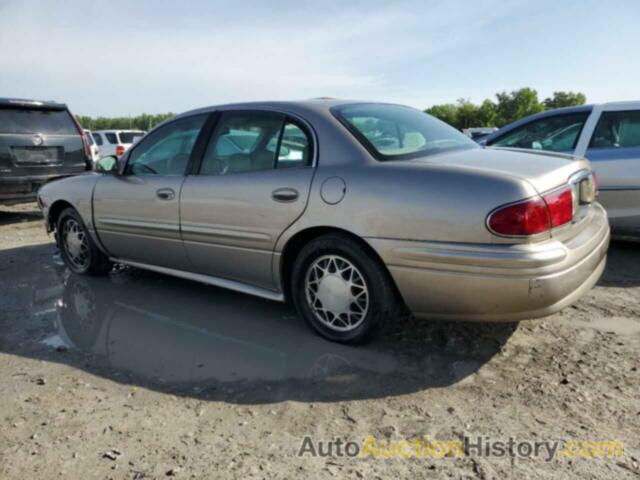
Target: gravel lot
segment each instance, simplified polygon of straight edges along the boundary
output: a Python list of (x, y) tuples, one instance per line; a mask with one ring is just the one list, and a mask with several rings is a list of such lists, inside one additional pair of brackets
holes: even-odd
[[(360, 349), (332, 344), (313, 335), (297, 318), (290, 307), (218, 289), (132, 269), (119, 269), (106, 278), (79, 278), (66, 272), (33, 204), (0, 210), (0, 384), (2, 388), (0, 447), (0, 478), (343, 478), (347, 476), (359, 478), (640, 478), (640, 429), (640, 244), (612, 243), (607, 271), (597, 287), (571, 308), (548, 319), (510, 324), (431, 323), (408, 320), (372, 344)], [(316, 441), (339, 438), (360, 443), (369, 434), (381, 439), (489, 437), (495, 440), (618, 440), (625, 443), (621, 459), (490, 457), (388, 459), (297, 456), (306, 434)]]

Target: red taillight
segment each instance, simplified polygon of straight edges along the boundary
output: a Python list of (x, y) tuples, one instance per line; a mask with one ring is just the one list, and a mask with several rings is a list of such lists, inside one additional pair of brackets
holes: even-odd
[(115, 151), (116, 156), (120, 157), (121, 156), (123, 155), (125, 151), (125, 147), (121, 145), (117, 145)]
[(595, 194), (595, 196), (597, 196), (599, 192), (599, 180), (596, 173), (594, 171), (592, 174), (594, 186)]
[(491, 230), (499, 235), (516, 236), (525, 236), (538, 234), (549, 230), (550, 226), (549, 212), (546, 204), (541, 197), (537, 197), (530, 200), (520, 203), (508, 206), (498, 210), (491, 215), (488, 223)]
[(72, 118), (75, 125), (82, 138), (84, 152), (88, 165), (90, 160), (92, 157), (88, 140), (86, 134), (74, 115), (70, 113), (69, 114)]
[(491, 231), (499, 235), (512, 236), (529, 236), (539, 234), (572, 221), (573, 217), (573, 200), (571, 187), (567, 187), (561, 190), (553, 192), (542, 197), (537, 197), (496, 210), (489, 218), (488, 225)]
[(567, 187), (565, 189), (548, 194), (543, 197), (548, 207), (551, 220), (551, 228), (554, 228), (563, 225), (572, 221), (573, 217), (573, 198), (571, 188)]

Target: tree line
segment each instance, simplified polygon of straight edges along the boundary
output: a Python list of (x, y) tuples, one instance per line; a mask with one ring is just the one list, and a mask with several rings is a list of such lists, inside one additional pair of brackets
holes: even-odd
[(131, 129), (148, 131), (156, 125), (174, 116), (174, 113), (165, 113), (161, 114), (141, 114), (134, 117), (93, 117), (81, 115), (77, 115), (76, 117), (81, 126), (86, 129), (95, 130), (120, 129)]
[[(561, 91), (554, 92), (552, 96), (540, 101), (536, 90), (527, 87), (509, 92), (501, 92), (496, 94), (496, 100), (486, 99), (478, 106), (467, 99), (461, 98), (455, 103), (435, 105), (424, 111), (459, 129), (474, 127), (500, 127), (526, 116), (546, 110), (569, 106), (581, 105), (586, 102), (586, 96), (581, 92)], [(141, 114), (134, 117), (102, 117), (76, 116), (82, 127), (93, 130), (114, 129), (132, 129), (148, 131), (156, 125), (174, 116), (174, 112), (161, 114)]]
[(526, 116), (546, 110), (558, 108), (585, 104), (586, 96), (581, 92), (561, 91), (554, 92), (552, 96), (540, 101), (536, 90), (527, 87), (509, 92), (501, 92), (496, 94), (496, 100), (486, 99), (479, 106), (462, 97), (454, 104), (446, 104), (434, 105), (424, 111), (429, 114), (434, 116), (460, 130), (472, 127), (500, 127)]

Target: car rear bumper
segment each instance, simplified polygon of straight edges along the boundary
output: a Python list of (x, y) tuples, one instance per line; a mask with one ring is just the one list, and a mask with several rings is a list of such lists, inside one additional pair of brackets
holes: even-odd
[(69, 172), (46, 175), (18, 176), (8, 176), (0, 177), (0, 204), (8, 205), (35, 201), (40, 187), (49, 181), (85, 172), (83, 170), (75, 172)]
[(534, 244), (500, 245), (449, 244), (380, 239), (367, 239), (386, 264), (408, 308), (418, 317), (487, 321), (513, 321), (550, 315), (570, 305), (596, 284), (605, 267), (610, 235), (606, 213), (600, 205), (594, 204), (584, 226), (576, 236), (567, 241), (551, 240)]

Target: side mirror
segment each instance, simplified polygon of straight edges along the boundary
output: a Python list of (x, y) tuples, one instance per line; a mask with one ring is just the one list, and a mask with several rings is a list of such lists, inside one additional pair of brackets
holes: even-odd
[(117, 174), (118, 170), (118, 160), (116, 156), (105, 156), (100, 159), (96, 164), (95, 171), (107, 174)]

